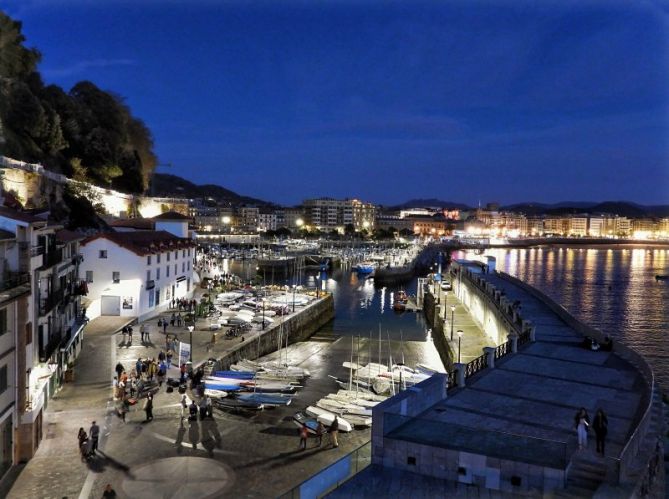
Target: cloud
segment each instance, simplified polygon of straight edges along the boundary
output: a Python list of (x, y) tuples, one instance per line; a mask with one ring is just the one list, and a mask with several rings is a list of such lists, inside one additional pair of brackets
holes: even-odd
[(130, 59), (121, 59), (96, 59), (77, 62), (68, 66), (57, 68), (41, 68), (41, 71), (44, 76), (51, 78), (65, 77), (83, 73), (91, 69), (106, 68), (120, 66), (132, 66), (137, 65), (137, 61)]

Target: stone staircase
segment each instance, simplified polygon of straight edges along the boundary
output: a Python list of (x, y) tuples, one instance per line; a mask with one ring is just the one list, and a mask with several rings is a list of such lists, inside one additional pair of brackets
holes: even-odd
[(567, 486), (564, 490), (558, 491), (555, 495), (556, 498), (562, 497), (577, 498), (592, 498), (599, 487), (604, 481), (606, 477), (606, 467), (604, 461), (595, 455), (586, 452), (582, 452), (573, 457), (567, 478)]

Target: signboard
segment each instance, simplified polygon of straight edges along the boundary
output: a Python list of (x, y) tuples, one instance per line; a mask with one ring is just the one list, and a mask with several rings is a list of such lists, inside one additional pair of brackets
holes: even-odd
[(179, 342), (179, 366), (186, 363), (190, 360), (191, 345), (189, 343)]

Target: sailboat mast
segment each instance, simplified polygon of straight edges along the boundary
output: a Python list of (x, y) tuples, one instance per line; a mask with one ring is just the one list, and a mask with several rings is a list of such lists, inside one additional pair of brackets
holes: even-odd
[(353, 343), (354, 339), (352, 335), (351, 338), (351, 346), (350, 363), (349, 382), (349, 390), (352, 390), (352, 384), (353, 356)]

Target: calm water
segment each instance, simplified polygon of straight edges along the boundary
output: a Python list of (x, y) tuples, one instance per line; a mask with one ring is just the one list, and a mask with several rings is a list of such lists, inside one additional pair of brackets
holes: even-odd
[[(548, 294), (578, 318), (592, 326), (631, 346), (644, 355), (653, 367), (658, 380), (665, 391), (669, 390), (669, 281), (655, 281), (655, 274), (669, 274), (669, 249), (663, 248), (648, 249), (644, 248), (615, 249), (550, 247), (546, 248), (488, 250), (485, 254), (497, 257), (497, 269), (513, 275)], [(457, 253), (455, 257), (462, 257), (464, 253)]]

